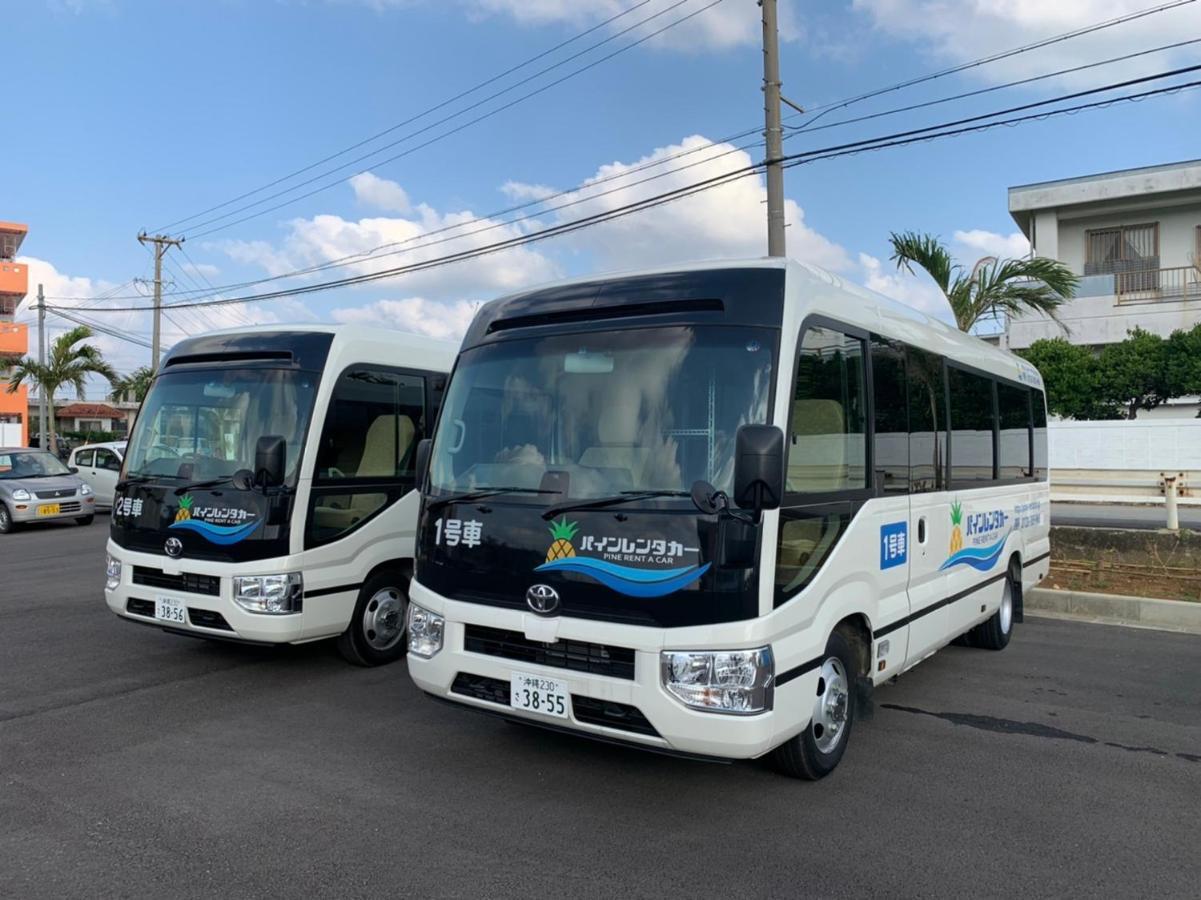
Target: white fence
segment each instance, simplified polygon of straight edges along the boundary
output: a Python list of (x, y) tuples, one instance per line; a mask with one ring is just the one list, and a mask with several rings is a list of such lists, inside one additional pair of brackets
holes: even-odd
[(1049, 422), (1048, 439), (1053, 499), (1092, 502), (1165, 503), (1166, 480), (1173, 480), (1181, 504), (1201, 504), (1201, 419), (1167, 420), (1088, 421)]

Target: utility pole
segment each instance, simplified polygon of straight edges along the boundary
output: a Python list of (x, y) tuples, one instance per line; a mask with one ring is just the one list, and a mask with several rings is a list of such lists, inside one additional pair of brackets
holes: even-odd
[(781, 257), (786, 256), (784, 200), (782, 154), (781, 89), (778, 39), (777, 0), (761, 0), (763, 33), (765, 122), (767, 200), (768, 214), (768, 256)]
[(152, 371), (157, 371), (160, 354), (162, 275), (162, 258), (171, 246), (178, 246), (183, 242), (183, 238), (175, 239), (163, 235), (149, 236), (144, 232), (138, 235), (138, 241), (144, 245), (153, 243), (155, 268), (154, 281), (154, 310), (152, 334), (152, 358), (151, 367)]
[[(48, 437), (48, 402), (45, 385), (39, 385), (39, 448), (43, 450), (50, 450), (47, 445)], [(46, 362), (45, 306), (43, 285), (39, 283), (38, 287), (39, 365), (44, 367)]]

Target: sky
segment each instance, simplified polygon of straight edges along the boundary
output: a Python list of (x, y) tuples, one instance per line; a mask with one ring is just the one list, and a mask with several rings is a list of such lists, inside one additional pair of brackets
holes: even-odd
[[(153, 257), (135, 238), (143, 230), (186, 238), (166, 254), (165, 302), (171, 305), (217, 287), (228, 298), (425, 260), (529, 233), (759, 162), (763, 116), (761, 30), (754, 0), (61, 0), (21, 0), (2, 9), (7, 99), (0, 125), (0, 218), (30, 225), (21, 256), (54, 305), (75, 306), (124, 335), (96, 340), (122, 372), (149, 362), (149, 314), (99, 310), (147, 304)], [(889, 259), (888, 233), (914, 229), (939, 235), (967, 267), (982, 255), (1020, 255), (1029, 248), (1006, 211), (1008, 186), (1195, 158), (1201, 135), (1201, 92), (1188, 91), (1008, 128), (822, 161), (786, 171), (788, 253), (946, 319), (950, 311), (929, 278), (898, 272)], [(355, 321), (456, 341), (481, 301), (553, 279), (700, 259), (762, 256), (766, 251), (765, 188), (759, 175), (583, 231), (400, 277), (282, 300), (169, 313), (163, 324), (165, 346), (185, 335), (254, 322)], [(784, 96), (808, 110), (1153, 6), (1162, 0), (781, 0), (781, 67)], [(825, 112), (819, 122), (786, 109), (788, 124), (815, 126), (787, 137), (786, 154), (944, 122), (1201, 62), (1201, 42), (916, 110), (850, 123), (843, 121), (1201, 37), (1201, 3), (1193, 3)], [(349, 257), (348, 265), (284, 281), (225, 288)], [(72, 324), (51, 315), (51, 338)], [(35, 321), (30, 297), (17, 320)]]

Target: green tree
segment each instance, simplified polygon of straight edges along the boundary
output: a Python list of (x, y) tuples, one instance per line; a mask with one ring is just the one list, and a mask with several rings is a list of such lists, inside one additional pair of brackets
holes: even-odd
[(891, 258), (900, 267), (912, 273), (912, 264), (917, 264), (931, 276), (947, 299), (960, 330), (967, 332), (981, 319), (999, 314), (1018, 315), (1033, 311), (1044, 314), (1058, 322), (1057, 309), (1074, 295), (1080, 279), (1059, 261), (1039, 257), (1013, 259), (981, 258), (968, 274), (962, 266), (954, 263), (948, 250), (935, 236), (914, 232), (890, 234), (893, 251)]
[(1124, 412), (1119, 406), (1102, 397), (1101, 387), (1102, 383), (1100, 362), (1088, 348), (1072, 344), (1064, 338), (1038, 340), (1020, 354), (1040, 371), (1044, 379), (1049, 413), (1060, 417), (1084, 420), (1121, 418)]
[(47, 399), (51, 413), (47, 426), (51, 446), (55, 446), (54, 401), (59, 388), (64, 385), (73, 385), (79, 398), (84, 400), (86, 378), (93, 374), (101, 375), (111, 383), (118, 378), (115, 371), (104, 359), (100, 351), (92, 345), (83, 342), (94, 336), (92, 330), (85, 326), (77, 326), (59, 337), (52, 343), (46, 364), (42, 364), (30, 357), (23, 358), (13, 366), (7, 391), (14, 394), (22, 384), (33, 383)]
[(1136, 418), (1139, 409), (1153, 409), (1173, 396), (1168, 381), (1168, 360), (1167, 343), (1159, 336), (1136, 327), (1125, 340), (1103, 347), (1099, 359), (1101, 373), (1100, 386), (1102, 395), (1107, 399), (1124, 406), (1128, 420)]
[(1201, 394), (1201, 323), (1187, 331), (1178, 329), (1171, 334), (1167, 341), (1166, 354), (1166, 386), (1170, 396), (1175, 397)]
[(124, 376), (118, 378), (112, 385), (114, 397), (122, 400), (126, 394), (131, 394), (138, 403), (142, 402), (148, 392), (155, 375), (155, 371), (148, 366), (143, 366)]

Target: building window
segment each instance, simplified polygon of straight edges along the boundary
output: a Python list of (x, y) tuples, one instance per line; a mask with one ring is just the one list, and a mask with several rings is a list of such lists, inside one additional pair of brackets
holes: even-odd
[[(1085, 275), (1092, 275), (1136, 273), (1149, 273), (1159, 269), (1159, 232), (1158, 223), (1151, 223), (1100, 229), (1086, 230), (1086, 248)], [(1124, 279), (1127, 283), (1122, 286), (1127, 290), (1142, 290), (1154, 288), (1157, 275), (1145, 274), (1133, 276), (1134, 280)]]

